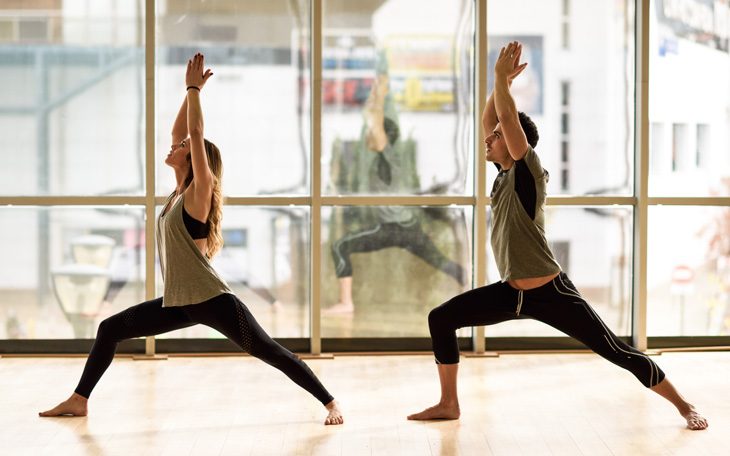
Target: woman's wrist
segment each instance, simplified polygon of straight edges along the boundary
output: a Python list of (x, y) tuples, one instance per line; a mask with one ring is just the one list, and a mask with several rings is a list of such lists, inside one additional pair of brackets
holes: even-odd
[(189, 91), (190, 89), (194, 89), (200, 92), (200, 87), (193, 85), (189, 85), (188, 87), (187, 85), (186, 91)]

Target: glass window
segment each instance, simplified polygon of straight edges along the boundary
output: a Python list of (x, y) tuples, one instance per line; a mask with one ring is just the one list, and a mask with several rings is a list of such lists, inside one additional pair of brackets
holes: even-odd
[(391, 0), (367, 4), (341, 0), (323, 1), (322, 146), (322, 193), (331, 195), (366, 194), (472, 194), (470, 168), (473, 137), (474, 2), (455, 3), (447, 0)]
[(471, 288), (471, 272), (469, 268), (471, 253), (470, 240), (472, 209), (464, 207), (415, 207), (393, 206), (361, 207), (340, 206), (323, 209), (322, 248), (322, 337), (429, 337), (427, 318), (429, 311), (459, 293)]
[(563, 190), (568, 190), (570, 185), (569, 180), (569, 169), (564, 167), (561, 171), (560, 176), (561, 181), (560, 188)]
[(647, 335), (652, 336), (710, 336), (730, 334), (730, 235), (730, 208), (710, 207), (672, 207), (662, 206), (649, 208), (648, 257), (647, 288), (648, 292)]
[[(202, 92), (206, 137), (221, 149), (224, 165), (223, 193), (229, 196), (306, 196), (310, 194), (312, 83), (321, 84), (321, 191), (324, 196), (369, 195), (473, 195), (475, 120), (476, 1), (437, 0), (322, 1), (322, 81), (311, 80), (311, 0), (234, 2), (230, 1), (168, 0), (155, 3), (155, 17), (145, 18), (145, 1), (49, 1), (35, 0), (0, 8), (0, 197), (27, 196), (137, 196), (145, 194), (146, 135), (154, 135), (155, 193), (166, 196), (175, 184), (175, 172), (162, 165), (172, 143), (170, 134), (185, 96), (185, 63), (200, 51), (215, 74)], [(321, 277), (311, 277), (310, 206), (226, 205), (223, 223), (224, 246), (212, 264), (272, 337), (310, 338), (310, 283), (321, 283), (321, 335), (325, 338), (429, 338), (427, 315), (431, 309), (472, 286), (472, 206), (394, 206), (379, 202), (369, 206), (323, 206), (322, 213)], [(494, 65), (500, 48), (513, 39), (523, 43), (527, 67), (510, 89), (519, 109), (531, 116), (541, 132), (537, 152), (549, 176), (549, 195), (634, 195), (635, 0), (576, 2), (568, 0), (488, 0), (487, 49), (481, 59), (487, 67), (487, 91), (492, 91)], [(92, 339), (99, 321), (145, 300), (145, 211), (141, 206), (70, 206), (69, 199), (53, 200), (54, 206), (0, 206), (0, 248), (9, 260), (0, 265), (0, 339)], [(730, 196), (730, 4), (726, 1), (653, 1), (649, 5), (649, 196)], [(648, 336), (730, 336), (730, 207), (658, 206), (648, 209)], [(631, 334), (633, 206), (548, 206), (545, 216), (549, 243), (559, 263), (610, 328), (623, 337)], [(487, 337), (563, 336), (543, 323), (528, 320), (487, 327)], [(155, 132), (146, 131), (145, 48), (154, 48)], [(159, 336), (163, 338), (222, 338), (218, 331), (199, 325)], [(489, 245), (486, 266), (489, 282), (500, 281)], [(155, 21), (156, 43), (145, 43), (145, 21)], [(486, 184), (490, 190), (497, 172), (488, 165)], [(698, 86), (695, 68), (709, 68)], [(157, 292), (164, 290), (157, 266)]]
[[(489, 0), (488, 5), (488, 89), (492, 89), (494, 65), (501, 47), (514, 40), (524, 43), (522, 58), (529, 66), (514, 80), (511, 90), (518, 109), (527, 113), (538, 126), (540, 137), (536, 150), (541, 157), (544, 168), (558, 176), (561, 157), (561, 141), (568, 135), (572, 152), (569, 167), (570, 185), (562, 186), (559, 178), (551, 179), (547, 192), (552, 195), (566, 194), (579, 195), (602, 194), (631, 195), (633, 191), (634, 58), (634, 0), (618, 2), (611, 0), (564, 2), (547, 2), (540, 0)], [(562, 47), (560, 25), (566, 18), (571, 26), (564, 36), (570, 45)], [(488, 166), (489, 189), (497, 173)], [(571, 81), (568, 87), (562, 81)]]
[(143, 152), (144, 136), (144, 22), (142, 2), (103, 2), (89, 2), (45, 2), (43, 9), (37, 9), (37, 2), (20, 2), (18, 8), (4, 11), (2, 19), (12, 24), (2, 34), (0, 41), (0, 163), (0, 195), (76, 195), (141, 194), (145, 177)]
[[(676, 1), (654, 0), (650, 7), (649, 118), (653, 124), (663, 124), (675, 127), (662, 135), (673, 135), (673, 139), (664, 138), (651, 142), (652, 163), (666, 163), (666, 157), (673, 157), (673, 166), (653, 166), (649, 178), (649, 191), (651, 196), (729, 196), (730, 189), (721, 182), (730, 176), (730, 89), (730, 51), (728, 25), (730, 6), (727, 2), (683, 2), (681, 9)], [(699, 83), (692, 68), (711, 68)]]
[(310, 127), (309, 104), (309, 1), (203, 2), (180, 0), (170, 0), (158, 3), (156, 67), (156, 115), (158, 126), (156, 156), (158, 182), (157, 194), (165, 194), (174, 184), (174, 175), (161, 165), (170, 148), (172, 126), (185, 96), (185, 71), (187, 62), (197, 51), (205, 54), (207, 67), (211, 68), (214, 74), (203, 89), (202, 104), (205, 122), (205, 136), (219, 147), (224, 161), (224, 192), (229, 195), (288, 194), (309, 194)]
[(702, 124), (698, 124), (696, 132), (697, 137), (696, 146), (696, 165), (698, 168), (707, 169), (708, 161), (710, 154), (711, 136), (709, 125)]
[(690, 146), (689, 141), (689, 129), (687, 124), (673, 124), (673, 131), (672, 156), (672, 171), (688, 171), (695, 165), (696, 161), (692, 155), (693, 150)]
[(671, 172), (672, 166), (672, 161), (669, 132), (669, 128), (666, 124), (659, 122), (652, 122), (650, 125), (650, 142), (651, 146), (650, 165), (650, 171), (653, 176)]
[(0, 339), (45, 339), (94, 338), (97, 325), (102, 319), (144, 300), (144, 209), (136, 207), (50, 207), (2, 207), (0, 211), (0, 246), (4, 259), (0, 265)]
[[(620, 336), (631, 335), (631, 302), (632, 288), (631, 277), (633, 212), (630, 207), (611, 206), (607, 207), (560, 207), (548, 206), (545, 213), (547, 238), (554, 255), (564, 272), (569, 276), (585, 299), (613, 332)], [(530, 320), (509, 322), (486, 327), (486, 335), (493, 337), (549, 336), (566, 336), (541, 322)], [(488, 279), (491, 283), (501, 280), (489, 245)]]
[[(212, 265), (242, 302), (247, 306), (261, 326), (273, 337), (310, 337), (310, 299), (309, 208), (285, 206), (281, 207), (253, 207), (225, 206), (222, 230), (224, 245), (221, 251), (213, 258)], [(202, 325), (195, 326), (160, 335), (159, 338), (223, 338), (219, 332)], [(157, 281), (158, 295), (162, 295), (163, 284), (158, 261)]]
[(570, 24), (569, 20), (566, 19), (562, 24), (561, 32), (561, 38), (562, 48), (566, 50), (569, 49), (570, 45)]
[(46, 42), (49, 37), (49, 27), (48, 29), (49, 21), (46, 19), (25, 19), (18, 22), (18, 36), (21, 41), (26, 42)]

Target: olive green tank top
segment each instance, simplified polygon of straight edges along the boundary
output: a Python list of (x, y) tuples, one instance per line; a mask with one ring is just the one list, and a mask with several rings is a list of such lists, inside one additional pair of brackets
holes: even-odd
[(232, 292), (225, 281), (219, 277), (208, 260), (200, 251), (185, 227), (182, 214), (184, 201), (184, 194), (168, 208), (176, 193), (172, 193), (167, 199), (163, 211), (157, 219), (156, 237), (164, 284), (163, 307), (181, 306), (201, 303), (219, 295)]
[(539, 158), (530, 146), (523, 159), (535, 181), (535, 215), (533, 220), (523, 206), (515, 189), (516, 164), (506, 171), (501, 171), (495, 183), (491, 197), (492, 219), (491, 243), (499, 272), (503, 282), (510, 280), (547, 276), (561, 271), (560, 266), (555, 259), (545, 236), (545, 218), (544, 209), (546, 197), (546, 187), (549, 174), (542, 168)]

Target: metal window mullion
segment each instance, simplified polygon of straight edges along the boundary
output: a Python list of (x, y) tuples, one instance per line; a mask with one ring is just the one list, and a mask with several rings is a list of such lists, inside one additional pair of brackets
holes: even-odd
[(551, 197), (547, 197), (546, 206), (606, 206), (621, 205), (634, 206), (637, 202), (637, 198), (633, 196), (553, 196)]
[(0, 197), (0, 205), (13, 206), (97, 206), (132, 205), (144, 205), (146, 201), (145, 197), (141, 196), (41, 196), (10, 196), (8, 197)]
[[(318, 196), (318, 202), (320, 206), (375, 206), (379, 205), (416, 206), (473, 206), (479, 203), (489, 205), (489, 197), (485, 195), (486, 190), (484, 185), (481, 195), (473, 196), (422, 196), (418, 195), (406, 196), (377, 196), (373, 195), (351, 196)], [(633, 206), (637, 204), (637, 198), (633, 196), (553, 196), (547, 198), (546, 206)], [(307, 197), (226, 197), (225, 202), (227, 206), (267, 206), (309, 205), (313, 204), (313, 198)], [(693, 197), (659, 198), (648, 198), (648, 205), (664, 204), (671, 205), (707, 205), (716, 206), (730, 205), (730, 197)], [(477, 143), (475, 154), (479, 160), (483, 151)], [(166, 197), (156, 197), (156, 204), (161, 204), (165, 201)], [(476, 179), (484, 182), (485, 176), (480, 177), (477, 173)], [(131, 200), (119, 204), (132, 204)], [(476, 165), (485, 168), (484, 163)], [(0, 197), (0, 203), (5, 200)], [(475, 183), (475, 192), (478, 190)]]
[[(476, 0), (476, 46), (475, 61), (477, 77), (476, 97), (477, 101), (473, 115), (475, 137), (474, 146), (475, 185), (474, 192), (476, 196), (474, 222), (473, 262), (474, 278), (476, 287), (486, 285), (486, 206), (488, 202), (486, 192), (486, 166), (482, 158), (481, 145), (484, 141), (481, 122), (481, 114), (486, 103), (487, 95), (487, 0)], [(475, 353), (485, 353), (485, 326), (478, 326), (473, 328), (472, 336), (473, 340), (473, 349)]]
[(648, 225), (649, 129), (649, 121), (648, 117), (649, 105), (649, 27), (650, 0), (639, 0), (636, 6), (635, 85), (635, 105), (636, 109), (634, 154), (635, 158), (635, 188), (634, 192), (637, 199), (634, 218), (633, 302), (632, 309), (632, 341), (635, 348), (642, 351), (647, 350), (647, 243)]
[[(291, 197), (263, 196), (252, 196), (234, 197), (228, 196), (224, 198), (224, 204), (227, 206), (287, 206), (291, 205), (306, 206), (311, 205), (311, 198), (307, 196)], [(158, 203), (164, 202), (165, 198), (163, 197), (158, 199)]]
[(322, 0), (311, 0), (310, 48), (311, 54), (310, 100), (311, 112), (311, 155), (310, 168), (311, 172), (310, 261), (310, 351), (312, 355), (319, 355), (321, 351), (321, 263), (320, 259), (321, 241), (321, 90), (322, 69), (321, 64), (322, 32)]
[[(471, 206), (478, 204), (488, 204), (490, 199), (483, 192), (475, 197), (469, 196), (416, 195), (410, 196), (319, 196), (319, 205), (328, 206), (417, 205), (440, 206), (454, 205)], [(8, 196), (0, 197), (0, 205), (25, 206), (111, 206), (134, 205), (145, 206), (152, 200), (155, 206), (165, 203), (166, 197), (154, 197), (154, 188), (152, 194), (153, 200), (149, 199), (150, 195), (145, 191), (145, 196)], [(547, 206), (583, 206), (636, 205), (637, 198), (632, 196), (553, 196), (547, 198)], [(312, 198), (308, 196), (291, 197), (261, 196), (225, 197), (224, 204), (228, 206), (287, 206), (291, 205), (308, 206), (312, 204)], [(730, 197), (649, 197), (648, 205), (691, 205), (724, 206), (730, 205)], [(481, 158), (480, 143), (475, 146), (475, 155), (478, 162)], [(154, 154), (149, 165), (153, 167), (151, 179), (154, 186)], [(477, 163), (476, 167), (484, 167), (482, 163)], [(476, 183), (475, 192), (479, 191)], [(477, 173), (476, 180), (481, 179)]]
[[(145, 152), (145, 293), (146, 300), (154, 299), (156, 292), (155, 257), (155, 208), (156, 204), (155, 197), (155, 97), (155, 23), (156, 17), (155, 0), (146, 0), (145, 5)], [(155, 355), (155, 336), (147, 336), (145, 344), (145, 354), (149, 356)]]
[(328, 206), (336, 206), (345, 205), (354, 206), (393, 205), (422, 205), (435, 206), (458, 205), (475, 205), (475, 197), (467, 196), (417, 196), (321, 196), (319, 199), (321, 205)]
[(648, 205), (651, 206), (657, 205), (678, 206), (730, 206), (730, 197), (648, 197)]

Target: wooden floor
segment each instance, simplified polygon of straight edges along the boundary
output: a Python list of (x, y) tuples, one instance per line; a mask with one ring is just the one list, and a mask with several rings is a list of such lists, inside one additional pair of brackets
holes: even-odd
[(307, 362), (341, 403), (346, 414), (346, 425), (323, 427), (324, 407), (278, 372), (251, 357), (171, 358), (165, 361), (133, 361), (127, 358), (117, 358), (93, 394), (88, 418), (39, 418), (36, 413), (66, 398), (77, 382), (84, 358), (0, 358), (0, 454), (9, 455), (319, 455), (617, 455), (730, 455), (730, 352), (666, 353), (654, 358), (683, 393), (709, 418), (710, 428), (703, 432), (690, 432), (669, 404), (640, 385), (630, 374), (591, 354), (502, 355), (498, 358), (463, 358), (460, 370), (461, 419), (457, 421), (420, 423), (407, 421), (404, 416), (434, 403), (439, 392), (435, 368), (430, 356), (338, 356), (333, 360), (311, 360)]

